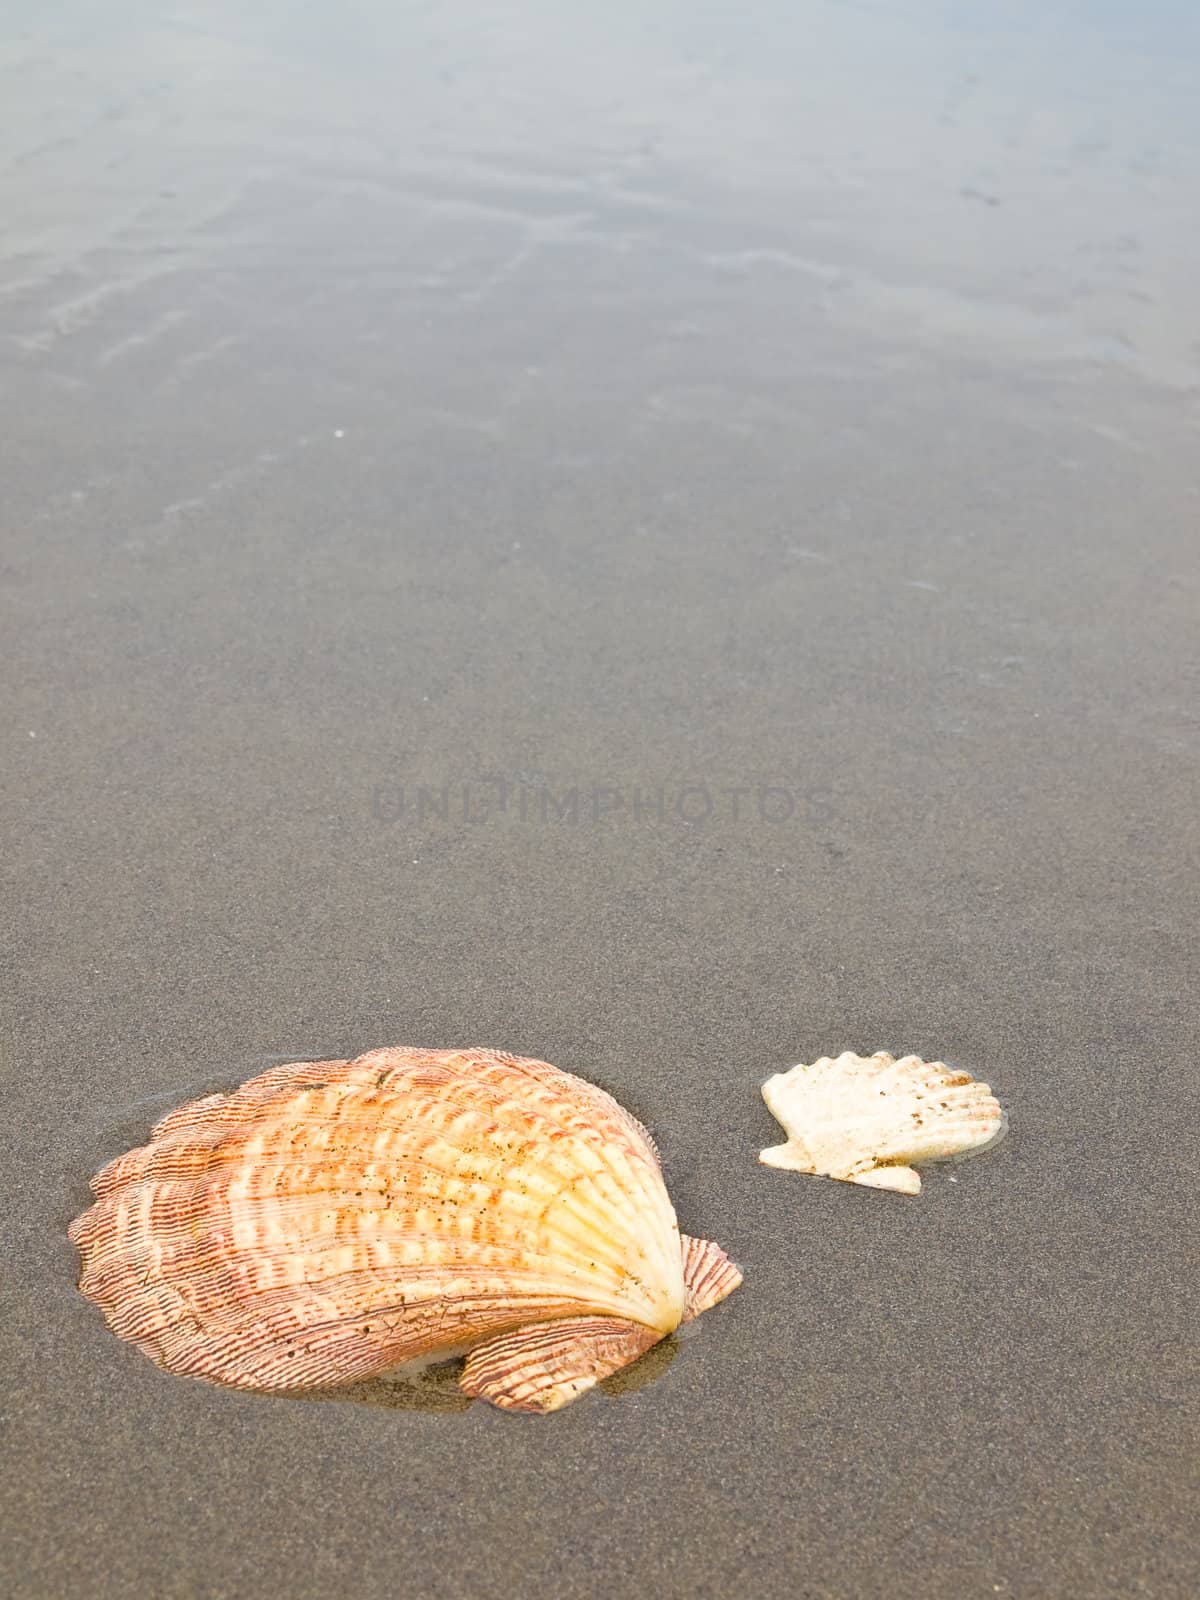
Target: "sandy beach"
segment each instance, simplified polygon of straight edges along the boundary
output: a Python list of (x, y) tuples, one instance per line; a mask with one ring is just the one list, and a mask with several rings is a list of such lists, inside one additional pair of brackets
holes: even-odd
[[(291, 6), (15, 4), (0, 35), (0, 793), (2, 808), (0, 1589), (14, 1600), (590, 1599), (602, 1596), (1183, 1600), (1197, 1592), (1197, 907), (1200, 902), (1200, 22), (1185, 5), (1010, 6), (988, 23), (939, 4), (553, 7), (550, 3)], [(743, 1288), (634, 1373), (548, 1419), (505, 1416), (430, 1380), (317, 1401), (255, 1397), (169, 1376), (112, 1335), (78, 1292), (67, 1224), (87, 1203), (87, 1177), (178, 1103), (286, 1060), (349, 1055), (386, 1043), (490, 1046), (543, 1057), (605, 1086), (652, 1129), (683, 1229), (719, 1240), (746, 1272)], [(758, 1093), (769, 1073), (844, 1048), (938, 1056), (991, 1082), (1011, 1115), (1009, 1137), (973, 1162), (930, 1169), (916, 1200), (766, 1169), (756, 1154), (780, 1136)]]

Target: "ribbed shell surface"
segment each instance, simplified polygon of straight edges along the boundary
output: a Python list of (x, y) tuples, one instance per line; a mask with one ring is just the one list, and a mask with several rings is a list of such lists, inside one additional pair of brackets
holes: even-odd
[(483, 1050), (445, 1051), (398, 1048), (373, 1051), (354, 1060), (294, 1064), (271, 1069), (231, 1093), (194, 1101), (159, 1121), (150, 1143), (115, 1160), (92, 1181), (97, 1201), (71, 1228), (84, 1262), (79, 1288), (101, 1306), (111, 1327), (168, 1369), (250, 1388), (282, 1390), (344, 1382), (550, 1317), (616, 1316), (665, 1335), (682, 1319), (684, 1294), (680, 1236), (652, 1142), (644, 1129), (605, 1092), (544, 1062)]

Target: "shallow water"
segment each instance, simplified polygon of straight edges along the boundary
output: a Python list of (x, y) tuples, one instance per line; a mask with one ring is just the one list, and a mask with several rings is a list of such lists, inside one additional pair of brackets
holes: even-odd
[[(5, 680), (4, 1016), (2, 1592), (16, 1596), (586, 1596), (634, 1592), (859, 1597), (907, 1586), (931, 1597), (1192, 1595), (1196, 1588), (1195, 1161), (1179, 1147), (1195, 1119), (1200, 419), (1200, 22), (1188, 4), (941, 4), (441, 4), (85, 6), (9, 3), (0, 42), (0, 652)], [(484, 1043), (540, 1055), (603, 1083), (654, 1130), (683, 1227), (719, 1239), (747, 1280), (646, 1378), (542, 1420), (427, 1404), (255, 1399), (172, 1378), (113, 1338), (77, 1293), (66, 1231), (93, 1170), (177, 1102), (280, 1061), (396, 1043)], [(775, 1069), (845, 1046), (940, 1055), (991, 1081), (1012, 1112), (1008, 1139), (906, 1199), (766, 1170), (754, 1158), (777, 1134), (757, 1087)]]

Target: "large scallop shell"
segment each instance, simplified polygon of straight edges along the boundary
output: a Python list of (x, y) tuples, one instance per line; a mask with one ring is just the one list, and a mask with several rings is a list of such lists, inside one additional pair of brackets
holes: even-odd
[(1002, 1109), (987, 1085), (938, 1061), (926, 1062), (912, 1054), (898, 1060), (884, 1050), (865, 1058), (849, 1052), (796, 1066), (767, 1080), (762, 1089), (764, 1101), (789, 1135), (787, 1143), (761, 1151), (760, 1160), (768, 1165), (916, 1195), (922, 1183), (912, 1164), (956, 1155), (991, 1144), (1004, 1130)]
[(717, 1246), (680, 1235), (652, 1142), (644, 1129), (605, 1092), (544, 1062), (490, 1051), (391, 1048), (343, 1061), (296, 1063), (269, 1069), (229, 1095), (212, 1095), (175, 1110), (155, 1126), (150, 1143), (115, 1160), (92, 1180), (97, 1202), (70, 1227), (82, 1257), (81, 1291), (99, 1304), (111, 1328), (169, 1370), (256, 1390), (284, 1391), (345, 1383), (419, 1360), (472, 1349), (462, 1386), (505, 1407), (554, 1410), (736, 1288), (741, 1276)]

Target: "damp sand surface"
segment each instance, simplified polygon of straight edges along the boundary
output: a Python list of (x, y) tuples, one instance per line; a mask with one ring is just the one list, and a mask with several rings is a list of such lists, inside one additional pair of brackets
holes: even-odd
[[(815, 1596), (1190, 1596), (1196, 1592), (1196, 908), (1200, 901), (1200, 346), (1200, 30), (1187, 5), (1011, 6), (989, 23), (934, 4), (611, 5), (237, 6), (15, 3), (0, 38), (0, 631), (3, 851), (0, 1586), (13, 1600), (372, 1597)], [(721, 1242), (746, 1271), (744, 1287), (638, 1372), (546, 1420), (459, 1405), (444, 1369), (314, 1402), (249, 1397), (170, 1377), (109, 1335), (76, 1290), (67, 1229), (93, 1171), (177, 1102), (292, 1058), (344, 1055), (385, 1043), (487, 1044), (547, 1058), (613, 1090), (655, 1133), (683, 1227)], [(919, 1200), (769, 1171), (755, 1156), (779, 1135), (757, 1092), (771, 1072), (843, 1048), (937, 1056), (991, 1082), (1012, 1115), (1007, 1140), (973, 1162), (929, 1171)]]

